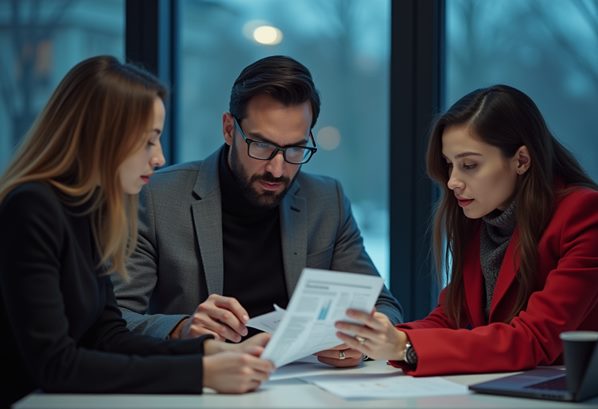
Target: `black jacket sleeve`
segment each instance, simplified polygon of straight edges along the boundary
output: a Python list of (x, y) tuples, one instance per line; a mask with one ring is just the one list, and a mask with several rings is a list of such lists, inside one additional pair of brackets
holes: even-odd
[(86, 225), (69, 217), (53, 189), (44, 184), (36, 183), (22, 186), (6, 197), (0, 205), (0, 306), (2, 317), (2, 334), (7, 337), (8, 350), (3, 351), (3, 361), (8, 363), (7, 373), (27, 374), (10, 379), (8, 386), (20, 390), (30, 390), (41, 388), (46, 391), (65, 392), (163, 393), (202, 393), (202, 358), (204, 338), (185, 341), (165, 341), (133, 334), (128, 331), (116, 305), (109, 277), (98, 276), (96, 267), (85, 247), (89, 230), (81, 227)]

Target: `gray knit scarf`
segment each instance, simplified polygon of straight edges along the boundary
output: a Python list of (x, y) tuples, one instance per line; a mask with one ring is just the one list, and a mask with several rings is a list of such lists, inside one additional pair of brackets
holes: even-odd
[(485, 283), (486, 299), (486, 318), (488, 317), (491, 303), (499, 271), (507, 248), (516, 225), (515, 212), (515, 200), (504, 211), (496, 210), (482, 218), (483, 222), (480, 237), (480, 259), (482, 271)]

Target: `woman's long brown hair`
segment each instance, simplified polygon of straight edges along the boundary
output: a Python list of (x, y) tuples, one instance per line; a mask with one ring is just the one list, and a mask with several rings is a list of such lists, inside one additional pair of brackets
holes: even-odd
[(24, 183), (38, 181), (49, 183), (62, 193), (69, 205), (87, 203), (86, 207), (92, 216), (92, 226), (102, 264), (109, 264), (109, 272), (117, 272), (126, 278), (126, 259), (136, 244), (137, 232), (137, 196), (123, 193), (118, 171), (119, 167), (130, 154), (141, 147), (144, 142), (142, 137), (153, 117), (153, 108), (156, 98), (165, 99), (167, 90), (155, 77), (141, 69), (129, 64), (122, 64), (112, 56), (98, 56), (82, 61), (70, 70), (55, 90), (15, 154), (11, 163), (0, 179), (0, 202), (16, 187)]
[(556, 199), (555, 184), (557, 180), (568, 186), (583, 186), (598, 189), (597, 185), (591, 180), (568, 150), (561, 145), (550, 132), (537, 106), (525, 93), (505, 85), (496, 85), (474, 91), (459, 100), (437, 119), (430, 134), (427, 155), (428, 174), (437, 182), (441, 190), (441, 196), (436, 208), (433, 227), (433, 245), (437, 270), (441, 278), (445, 272), (448, 283), (443, 308), (456, 327), (464, 325), (465, 285), (463, 278), (464, 254), (467, 242), (479, 225), (480, 221), (466, 218), (448, 187), (449, 173), (448, 165), (442, 154), (442, 136), (445, 129), (452, 126), (468, 126), (477, 137), (484, 142), (500, 149), (505, 158), (512, 158), (519, 147), (526, 145), (532, 162), (529, 170), (520, 177), (514, 197), (516, 204), (516, 222), (519, 232), (519, 241), (517, 251), (520, 263), (517, 279), (519, 284), (518, 294), (507, 323), (525, 307), (530, 294), (535, 290), (537, 284), (534, 279), (537, 263), (537, 248), (538, 242), (553, 213)]

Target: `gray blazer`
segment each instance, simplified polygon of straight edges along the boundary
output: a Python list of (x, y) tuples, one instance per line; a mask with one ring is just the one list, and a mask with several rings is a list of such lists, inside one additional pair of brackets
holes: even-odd
[[(220, 149), (204, 160), (169, 167), (157, 172), (140, 194), (139, 235), (138, 245), (128, 264), (130, 280), (126, 283), (114, 277), (117, 300), (130, 329), (163, 338), (167, 337), (179, 321), (193, 313), (196, 307), (212, 293), (223, 294), (223, 250), (221, 198), (218, 172)], [(365, 249), (360, 232), (352, 214), (349, 201), (344, 195), (340, 183), (332, 178), (307, 174), (301, 171), (280, 205), (281, 231), (284, 271), (288, 294), (292, 294), (301, 272), (305, 267), (379, 275)], [(394, 324), (402, 321), (402, 309), (396, 300), (385, 287), (377, 302), (377, 311), (384, 312)]]

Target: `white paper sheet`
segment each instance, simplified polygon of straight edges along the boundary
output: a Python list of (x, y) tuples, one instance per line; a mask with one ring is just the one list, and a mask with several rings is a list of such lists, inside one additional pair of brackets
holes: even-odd
[(439, 377), (413, 377), (404, 375), (388, 374), (369, 374), (359, 375), (353, 374), (349, 376), (329, 375), (323, 375), (300, 377), (305, 381), (313, 384), (340, 397), (347, 399), (387, 399), (411, 397), (422, 397), (456, 395), (465, 395), (470, 393), (466, 385), (458, 384)]
[(305, 357), (294, 361), (293, 362), (277, 368), (274, 373), (271, 374), (269, 381), (276, 381), (288, 379), (300, 378), (317, 375), (326, 375), (337, 369), (318, 361), (317, 357), (313, 355), (309, 355)]
[(251, 327), (266, 332), (270, 333), (274, 333), (274, 332), (282, 320), (284, 316), (285, 310), (274, 303), (274, 311), (269, 312), (265, 314), (251, 318), (246, 324), (247, 327)]
[(378, 276), (322, 270), (308, 268), (304, 269), (284, 315), (261, 357), (269, 359), (278, 367), (319, 351), (334, 347), (342, 342), (336, 337), (335, 322), (341, 320), (350, 321), (345, 313), (348, 308), (352, 308), (370, 312), (374, 306), (383, 284), (382, 278)]

